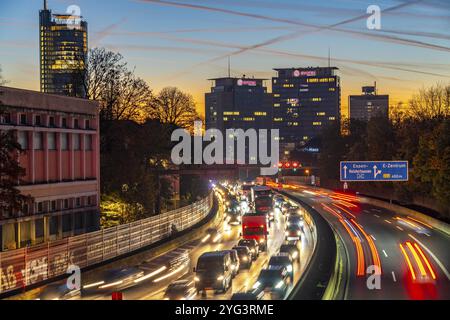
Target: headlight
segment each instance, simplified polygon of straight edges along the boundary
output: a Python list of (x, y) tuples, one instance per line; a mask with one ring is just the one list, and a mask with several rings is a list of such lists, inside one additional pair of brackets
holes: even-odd
[(292, 256), (294, 259), (297, 258), (298, 254), (299, 253), (295, 252), (292, 254)]
[(264, 239), (260, 239), (259, 242), (261, 244), (262, 244), (266, 241)]
[(287, 230), (285, 233), (285, 236), (289, 236), (289, 232)]
[(253, 253), (255, 253), (255, 249), (252, 248), (250, 251)]
[(224, 276), (222, 275), (218, 277), (217, 280), (218, 281), (222, 281), (224, 278)]
[(279, 281), (275, 287), (277, 289), (281, 288), (283, 285), (284, 284), (283, 281)]
[(198, 282), (199, 281), (200, 281), (199, 277), (195, 276), (197, 277), (194, 277), (194, 281)]
[(290, 226), (290, 222), (287, 222), (286, 225), (289, 226)]
[(290, 274), (293, 270), (293, 269), (292, 265), (288, 265), (287, 268), (287, 270)]
[(262, 284), (258, 281), (253, 285), (253, 289), (255, 289), (260, 288), (258, 287)]
[(297, 235), (300, 236), (301, 235), (301, 231), (297, 231)]
[(242, 260), (244, 261), (248, 261), (248, 258), (247, 257), (243, 257)]

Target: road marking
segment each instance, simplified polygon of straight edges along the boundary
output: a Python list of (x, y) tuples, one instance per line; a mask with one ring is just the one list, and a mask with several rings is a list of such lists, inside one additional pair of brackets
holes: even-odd
[(365, 209), (364, 208), (363, 212), (368, 213), (370, 213), (369, 210)]
[(395, 227), (401, 231), (404, 231), (404, 229), (399, 226), (397, 226)]
[(382, 252), (384, 253), (385, 257), (389, 257), (388, 256), (385, 250), (383, 248)]
[(394, 271), (392, 271), (392, 273), (393, 281), (396, 282), (397, 281), (396, 278)]
[(450, 279), (450, 275), (446, 268), (427, 246), (426, 246), (420, 241), (412, 235), (410, 234), (408, 234), (408, 235), (423, 247), (428, 253), (436, 262), (442, 270), (448, 279), (449, 281)]
[(376, 242), (376, 238), (372, 235), (370, 235), (372, 239), (373, 238)]
[(392, 223), (388, 220), (386, 219), (385, 219), (384, 221), (390, 224)]
[(378, 212), (381, 212), (381, 210), (373, 208), (371, 210)]
[(380, 218), (380, 216), (376, 214), (374, 214), (375, 217)]

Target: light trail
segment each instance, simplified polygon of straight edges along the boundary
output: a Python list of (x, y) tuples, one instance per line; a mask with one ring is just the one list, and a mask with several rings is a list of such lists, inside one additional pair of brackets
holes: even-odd
[(427, 266), (428, 270), (429, 270), (431, 275), (434, 280), (436, 279), (436, 276), (433, 270), (429, 261), (425, 255), (424, 254), (420, 247), (419, 247), (417, 243), (414, 244), (414, 245), (418, 251), (424, 261)]
[(139, 278), (133, 281), (136, 283), (138, 283), (148, 279), (162, 272), (168, 268), (165, 266), (163, 266), (158, 269), (150, 273)]
[(406, 252), (402, 244), (399, 245), (402, 253), (403, 253), (405, 260), (406, 261), (412, 276), (413, 280), (416, 280), (416, 276), (410, 260), (409, 257)]
[(382, 273), (382, 269), (381, 262), (377, 249), (374, 243), (372, 238), (365, 232), (361, 225), (358, 224), (355, 220), (351, 219), (351, 222), (359, 229), (366, 239), (369, 245), (371, 251), (372, 257), (372, 259), (375, 265), (379, 268), (380, 274)]

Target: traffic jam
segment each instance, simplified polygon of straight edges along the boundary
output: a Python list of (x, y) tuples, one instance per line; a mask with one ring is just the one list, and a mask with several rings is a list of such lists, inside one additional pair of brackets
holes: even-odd
[(285, 299), (301, 275), (311, 256), (313, 243), (310, 229), (305, 226), (304, 211), (298, 205), (285, 197), (272, 191), (271, 187), (253, 182), (238, 184), (221, 182), (212, 184), (219, 203), (220, 221), (213, 227), (208, 227), (199, 238), (185, 243), (174, 249), (142, 261), (132, 267), (127, 265), (109, 268), (82, 282), (81, 290), (68, 290), (64, 282), (54, 283), (43, 287), (38, 299), (111, 299), (111, 295), (119, 293), (122, 299), (142, 300), (147, 299), (182, 300), (205, 299), (250, 300)]

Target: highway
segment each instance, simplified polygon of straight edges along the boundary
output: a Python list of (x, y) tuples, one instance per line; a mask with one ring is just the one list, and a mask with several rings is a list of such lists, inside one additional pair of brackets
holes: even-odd
[[(283, 185), (284, 190), (310, 205), (324, 217), (343, 241), (348, 257), (348, 274), (345, 279), (347, 283), (345, 295), (345, 299), (450, 299), (450, 278), (449, 274), (450, 254), (450, 240), (448, 236), (416, 218), (403, 215), (396, 212), (394, 208), (389, 210), (361, 202), (358, 196), (344, 194), (320, 188), (295, 185)], [(380, 288), (370, 290), (367, 284), (368, 278), (367, 269), (371, 265), (376, 265), (381, 269)], [(369, 283), (375, 283), (371, 277)]]
[[(92, 292), (82, 291), (82, 295), (75, 295), (69, 299), (103, 300), (111, 300), (112, 291), (121, 291), (125, 300), (142, 300), (163, 299), (165, 290), (170, 283), (176, 280), (185, 279), (193, 281), (194, 277), (193, 268), (196, 264), (198, 257), (205, 252), (218, 250), (231, 249), (240, 240), (241, 225), (230, 225), (224, 220), (218, 228), (222, 237), (215, 242), (210, 239), (204, 241), (204, 235), (199, 235), (199, 238), (189, 242), (174, 250), (147, 261), (145, 260), (135, 265), (127, 266), (144, 271), (143, 275), (130, 286), (124, 288), (119, 285), (114, 285), (99, 292)], [(261, 252), (257, 260), (253, 262), (250, 270), (241, 270), (233, 280), (232, 288), (225, 293), (215, 293), (209, 290), (206, 296), (199, 294), (191, 297), (195, 299), (230, 299), (233, 293), (245, 291), (252, 288), (261, 270), (266, 266), (271, 255), (277, 253), (284, 240), (285, 217), (276, 208), (275, 220), (271, 222), (268, 238), (268, 248), (267, 252)], [(314, 246), (310, 229), (305, 226), (300, 245), (300, 262), (295, 262), (294, 269), (294, 280), (288, 289), (287, 295), (299, 279), (311, 257)], [(188, 255), (188, 260), (180, 264), (165, 268), (170, 262), (184, 255)], [(90, 283), (110, 283), (99, 273), (97, 279), (90, 277)], [(224, 204), (220, 202), (218, 214), (223, 216)], [(12, 299), (23, 299), (27, 294), (12, 297)], [(114, 268), (114, 263), (111, 263), (110, 269)], [(44, 289), (50, 286), (46, 285), (39, 289)], [(90, 285), (83, 282), (83, 286)], [(59, 284), (64, 285), (63, 280)]]

